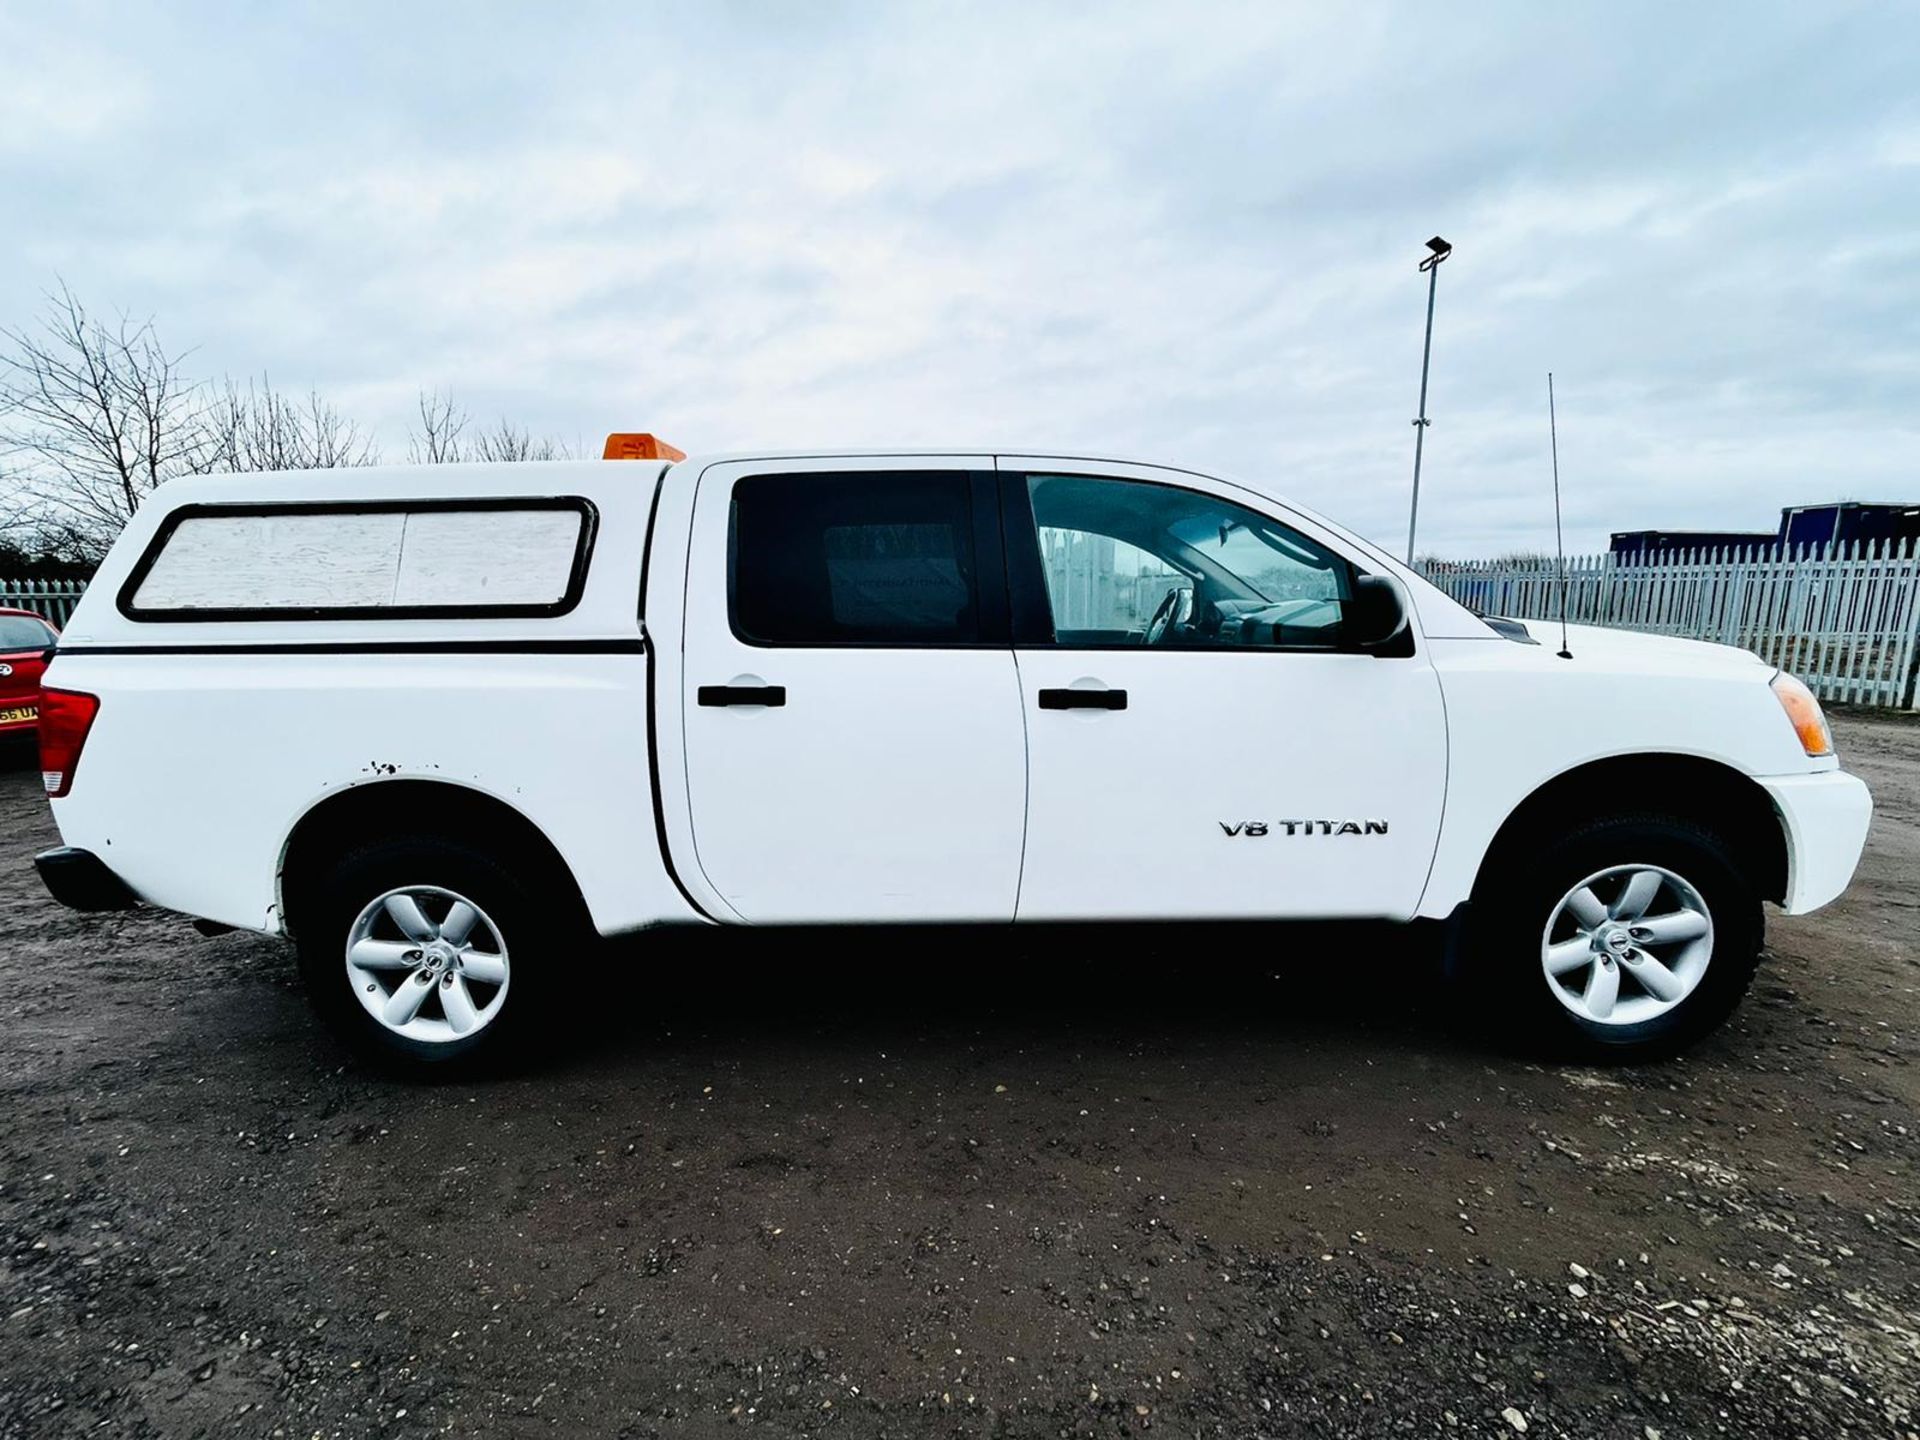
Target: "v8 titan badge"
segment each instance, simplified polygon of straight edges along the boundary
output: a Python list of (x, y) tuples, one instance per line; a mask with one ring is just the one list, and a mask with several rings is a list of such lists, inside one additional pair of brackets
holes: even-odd
[(1388, 833), (1388, 822), (1381, 820), (1311, 820), (1288, 819), (1272, 822), (1261, 821), (1217, 822), (1227, 838), (1262, 838), (1277, 830), (1286, 835), (1316, 835), (1325, 836), (1348, 835), (1384, 835)]

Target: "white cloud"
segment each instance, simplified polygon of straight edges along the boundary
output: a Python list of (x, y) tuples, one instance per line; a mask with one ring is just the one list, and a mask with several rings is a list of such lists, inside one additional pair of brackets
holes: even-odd
[(120, 55), (83, 33), (71, 35), (41, 29), (24, 11), (0, 12), (0, 158), (27, 155), (52, 160), (64, 147), (92, 142), (125, 132), (138, 125), (149, 101), (147, 77)]

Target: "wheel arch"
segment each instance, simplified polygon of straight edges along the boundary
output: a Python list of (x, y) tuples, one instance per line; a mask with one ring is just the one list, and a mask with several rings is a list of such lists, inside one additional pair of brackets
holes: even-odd
[(481, 789), (452, 780), (398, 777), (349, 786), (317, 801), (295, 822), (281, 848), (276, 876), (277, 900), (286, 934), (297, 937), (297, 920), (327, 862), (343, 855), (354, 842), (383, 834), (441, 834), (534, 869), (546, 883), (559, 885), (584, 917), (589, 913), (581, 887), (558, 848), (540, 827), (509, 803)]
[(1771, 797), (1756, 780), (1728, 764), (1701, 756), (1673, 753), (1634, 753), (1601, 758), (1580, 764), (1541, 783), (1512, 810), (1494, 834), (1475, 873), (1473, 893), (1477, 895), (1487, 874), (1504, 855), (1565, 824), (1568, 812), (1601, 815), (1612, 809), (1661, 812), (1708, 826), (1725, 840), (1762, 897), (1782, 903), (1787, 891), (1789, 856), (1786, 829)]

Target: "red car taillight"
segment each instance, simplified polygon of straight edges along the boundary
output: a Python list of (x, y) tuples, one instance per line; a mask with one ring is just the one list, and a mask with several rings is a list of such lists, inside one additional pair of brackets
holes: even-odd
[(40, 691), (38, 721), (39, 753), (45, 791), (50, 798), (62, 798), (70, 791), (82, 749), (100, 705), (98, 697), (82, 692), (44, 688)]

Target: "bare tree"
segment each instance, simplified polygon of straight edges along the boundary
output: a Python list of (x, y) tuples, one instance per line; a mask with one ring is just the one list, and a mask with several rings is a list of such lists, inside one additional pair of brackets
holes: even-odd
[(299, 398), (276, 392), (267, 378), (209, 386), (185, 374), (181, 356), (162, 347), (151, 323), (120, 314), (110, 321), (95, 318), (62, 283), (36, 326), (0, 330), (0, 456), (12, 472), (0, 487), (0, 529), (28, 529), (49, 553), (97, 560), (155, 487), (178, 475), (225, 470), (277, 470), (367, 464), (378, 458), (371, 438), (313, 391)]
[(571, 448), (564, 442), (537, 436), (502, 417), (491, 429), (475, 430), (470, 414), (447, 393), (421, 391), (418, 404), (418, 428), (409, 432), (409, 457), (414, 463), (503, 462), (543, 461), (573, 458)]
[(408, 459), (415, 464), (455, 463), (463, 459), (461, 438), (469, 423), (469, 416), (453, 400), (451, 394), (422, 390), (418, 398), (419, 430), (409, 429)]
[(28, 509), (56, 547), (85, 555), (100, 555), (152, 490), (172, 477), (204, 468), (208, 451), (203, 423), (203, 387), (183, 375), (180, 356), (161, 347), (150, 321), (135, 321), (123, 312), (110, 322), (95, 319), (62, 283), (37, 326), (27, 330), (0, 329), (0, 444), (13, 458)]
[(549, 437), (535, 437), (526, 429), (515, 427), (503, 417), (493, 428), (476, 435), (468, 448), (467, 458), (482, 461), (515, 462), (559, 460), (573, 458), (568, 444)]
[[(208, 386), (184, 373), (181, 355), (163, 348), (150, 321), (95, 318), (64, 284), (48, 295), (44, 316), (26, 329), (0, 329), (0, 532), (26, 531), (45, 552), (83, 561), (98, 559), (154, 488), (179, 475), (215, 471), (268, 471), (370, 464), (378, 459), (372, 438), (313, 391), (298, 397), (277, 392), (266, 378)], [(423, 390), (419, 400), (419, 428), (409, 434), (409, 457), (418, 463), (567, 459), (570, 447), (502, 421), (480, 430), (451, 396)]]
[(378, 451), (371, 439), (314, 391), (299, 399), (276, 391), (264, 375), (257, 383), (250, 378), (243, 389), (228, 377), (206, 407), (207, 454), (205, 468), (240, 472), (333, 468), (377, 463)]
[(0, 550), (39, 528), (34, 505), (22, 478), (4, 469), (0, 469)]

